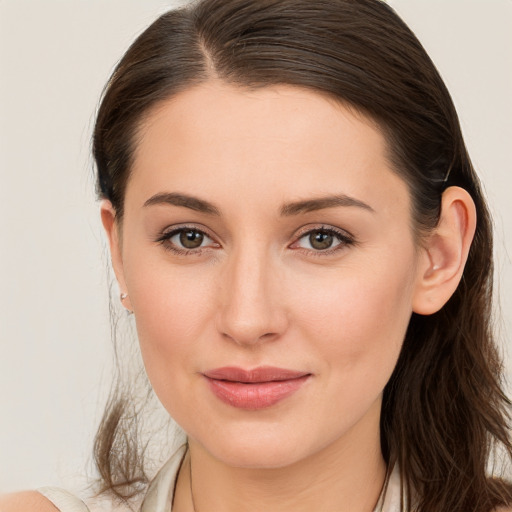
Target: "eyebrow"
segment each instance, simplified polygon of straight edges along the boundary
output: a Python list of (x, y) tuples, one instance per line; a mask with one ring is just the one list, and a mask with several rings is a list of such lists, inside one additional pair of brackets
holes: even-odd
[[(288, 203), (282, 206), (280, 212), (281, 216), (291, 216), (334, 207), (357, 207), (374, 213), (375, 211), (371, 206), (355, 198), (342, 194), (340, 195), (333, 195)], [(192, 209), (192, 210), (211, 215), (220, 216), (221, 214), (218, 208), (208, 201), (182, 193), (160, 193), (154, 195), (144, 203), (144, 207), (165, 204)]]
[(335, 207), (357, 207), (375, 213), (375, 210), (369, 205), (355, 198), (342, 194), (340, 195), (333, 195), (307, 200), (288, 203), (283, 205), (280, 212), (282, 216), (290, 216)]
[(144, 207), (155, 205), (166, 204), (188, 208), (203, 213), (211, 215), (220, 216), (220, 211), (212, 204), (207, 201), (189, 195), (178, 193), (160, 193), (151, 197), (144, 203)]

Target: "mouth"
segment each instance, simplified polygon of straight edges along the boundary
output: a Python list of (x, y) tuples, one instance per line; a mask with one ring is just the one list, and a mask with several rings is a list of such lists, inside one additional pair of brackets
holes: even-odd
[(312, 375), (309, 373), (267, 366), (250, 370), (234, 367), (225, 367), (212, 370), (203, 373), (213, 394), (222, 401), (231, 406), (242, 409), (251, 410), (263, 409), (274, 405), (297, 392)]

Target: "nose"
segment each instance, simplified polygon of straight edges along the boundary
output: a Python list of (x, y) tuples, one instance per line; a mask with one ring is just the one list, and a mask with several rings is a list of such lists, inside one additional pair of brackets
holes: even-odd
[(288, 324), (288, 316), (283, 302), (280, 274), (277, 263), (262, 251), (252, 250), (247, 248), (231, 256), (225, 263), (225, 268), (220, 286), (220, 300), (221, 304), (218, 319), (218, 328), (222, 335), (240, 345), (252, 346), (267, 341), (276, 340), (286, 331)]

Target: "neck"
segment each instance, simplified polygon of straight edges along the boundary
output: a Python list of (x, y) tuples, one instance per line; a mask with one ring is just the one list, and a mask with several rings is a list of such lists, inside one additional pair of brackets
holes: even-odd
[(190, 440), (188, 453), (179, 476), (173, 508), (173, 512), (202, 512), (212, 510), (220, 512), (253, 512), (263, 510), (267, 512), (298, 512), (316, 510), (331, 510), (339, 512), (373, 512), (384, 484), (386, 469), (381, 453), (378, 423), (376, 428), (367, 429), (369, 425), (359, 425), (335, 442), (305, 459), (280, 468), (242, 468), (229, 466), (214, 458), (197, 442)]

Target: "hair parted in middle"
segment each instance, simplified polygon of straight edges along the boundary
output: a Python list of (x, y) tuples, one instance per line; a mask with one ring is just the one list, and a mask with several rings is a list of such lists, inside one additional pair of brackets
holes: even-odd
[[(421, 316), (413, 313), (397, 366), (384, 392), (381, 420), (381, 449), (389, 468), (398, 462), (408, 502), (414, 492), (419, 497), (418, 512), (487, 512), (512, 501), (512, 489), (501, 480), (487, 478), (486, 467), (494, 447), (500, 444), (511, 458), (509, 402), (502, 388), (502, 368), (491, 330), (492, 280), (492, 233), (490, 219), (481, 188), (465, 147), (453, 102), (436, 68), (415, 35), (385, 1), (374, 0), (201, 0), (163, 15), (138, 37), (118, 64), (104, 92), (94, 132), (93, 150), (97, 168), (99, 197), (112, 201), (118, 224), (122, 228), (124, 198), (140, 128), (145, 118), (162, 102), (191, 87), (214, 79), (243, 88), (259, 88), (282, 84), (307, 88), (357, 111), (376, 122), (385, 137), (391, 167), (408, 185), (412, 200), (412, 219), (418, 243), (435, 227), (439, 219), (442, 193), (447, 186), (456, 185), (466, 189), (474, 200), (478, 216), (476, 233), (460, 286), (444, 308), (432, 316)], [(128, 496), (130, 485), (145, 480), (142, 450), (124, 418), (130, 415), (129, 399), (117, 388), (109, 403), (96, 439), (96, 457), (104, 488)]]

